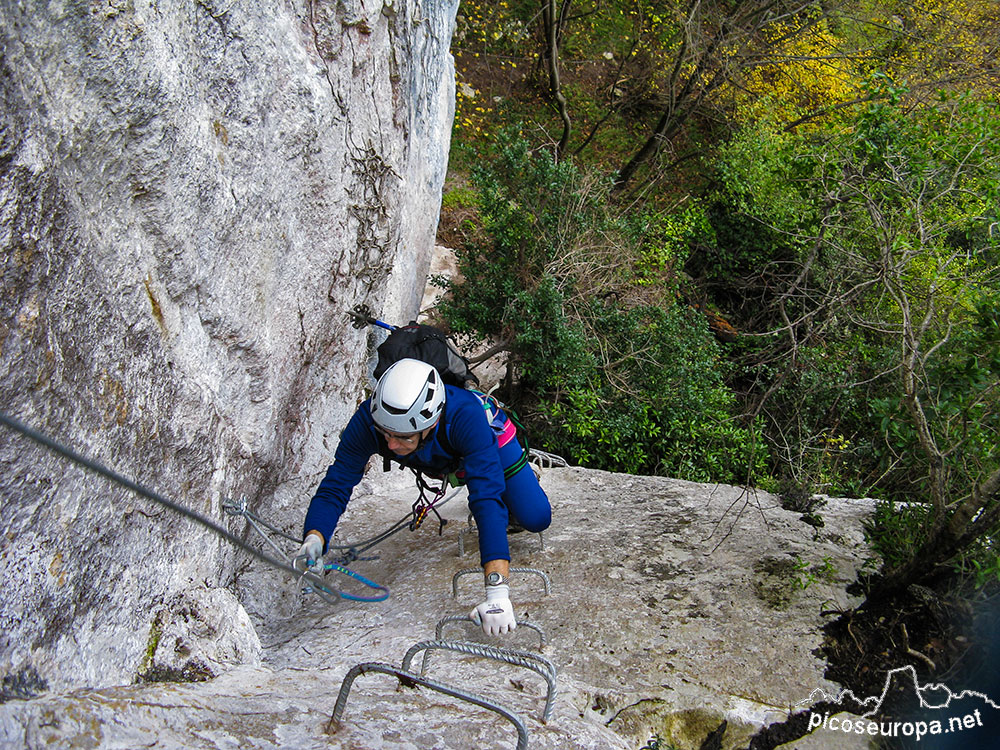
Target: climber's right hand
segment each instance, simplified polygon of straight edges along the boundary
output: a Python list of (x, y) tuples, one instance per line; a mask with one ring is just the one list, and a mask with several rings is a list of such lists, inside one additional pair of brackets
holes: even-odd
[(322, 564), (324, 540), (317, 532), (309, 532), (301, 546), (293, 561), (294, 566), (299, 570), (304, 572), (313, 564)]
[(508, 633), (514, 630), (517, 626), (512, 603), (509, 597), (509, 584), (486, 585), (486, 600), (471, 611), (469, 617), (472, 621), (481, 626), (486, 635), (499, 635)]

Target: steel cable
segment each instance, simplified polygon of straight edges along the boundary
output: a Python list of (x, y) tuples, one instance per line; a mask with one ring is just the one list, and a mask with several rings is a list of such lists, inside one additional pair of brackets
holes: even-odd
[[(301, 580), (306, 580), (314, 584), (317, 594), (330, 603), (336, 603), (336, 599), (331, 599), (330, 594), (342, 596), (340, 592), (331, 590), (323, 578), (312, 573), (304, 572), (253, 547), (213, 521), (118, 473), (91, 459), (87, 458), (38, 431), (9, 416), (5, 412), (0, 412), (0, 423), (78, 465), (100, 475), (201, 525), (262, 561)], [(388, 593), (387, 587), (377, 586)]]

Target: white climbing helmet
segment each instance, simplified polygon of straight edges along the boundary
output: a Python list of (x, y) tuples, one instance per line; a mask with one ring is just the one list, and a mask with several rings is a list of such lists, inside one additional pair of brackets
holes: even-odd
[(437, 423), (445, 402), (445, 387), (440, 375), (434, 367), (420, 360), (405, 358), (396, 362), (389, 367), (378, 381), (371, 403), (371, 412), (374, 422), (383, 429), (400, 434), (409, 434), (421, 432)]

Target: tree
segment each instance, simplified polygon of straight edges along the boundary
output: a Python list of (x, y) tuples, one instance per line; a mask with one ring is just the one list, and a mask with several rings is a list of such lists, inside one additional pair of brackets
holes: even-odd
[(684, 6), (676, 8), (675, 38), (666, 47), (675, 51), (669, 66), (660, 80), (660, 113), (650, 135), (616, 175), (615, 186), (619, 191), (632, 180), (640, 166), (647, 162), (684, 127), (689, 120), (713, 101), (712, 97), (724, 88), (741, 88), (750, 72), (775, 61), (773, 50), (787, 44), (790, 39), (806, 35), (824, 20), (829, 10), (819, 11), (815, 2), (795, 0), (750, 0), (742, 2), (723, 0), (692, 0)]
[[(912, 521), (919, 525), (911, 545), (888, 561), (878, 591), (885, 593), (930, 575), (995, 532), (1000, 521), (1000, 463), (994, 447), (1000, 442), (1000, 214), (1000, 102), (990, 97), (941, 93), (936, 102), (919, 102), (883, 76), (874, 76), (871, 95), (850, 126), (828, 136), (795, 137), (789, 141), (797, 152), (784, 176), (798, 200), (812, 203), (799, 222), (773, 202), (740, 204), (763, 225), (798, 240), (798, 253), (758, 270), (773, 290), (770, 301), (784, 365), (757, 402), (757, 411), (786, 383), (799, 377), (811, 351), (846, 359), (851, 353), (837, 348), (837, 340), (874, 342), (880, 346), (882, 369), (865, 375), (865, 382), (879, 381), (878, 396), (854, 405), (868, 410), (852, 417), (859, 422), (866, 419), (882, 440), (870, 442), (869, 460), (881, 463), (878, 485), (883, 495), (918, 502)], [(860, 383), (841, 379), (832, 387), (848, 392)], [(774, 431), (788, 435), (796, 430), (787, 423)], [(740, 175), (767, 184), (744, 168)], [(784, 413), (777, 417), (797, 421), (800, 414)], [(830, 412), (826, 420), (844, 419), (844, 414)], [(852, 371), (847, 362), (840, 362), (842, 375)]]
[(545, 59), (550, 83), (549, 90), (563, 124), (562, 134), (556, 148), (557, 158), (566, 152), (572, 129), (572, 124), (568, 110), (568, 103), (562, 90), (559, 65), (559, 42), (570, 5), (570, 0), (564, 0), (560, 6), (555, 0), (543, 0), (542, 15), (542, 22), (545, 41)]
[(694, 0), (672, 7), (673, 27), (659, 48), (667, 64), (657, 74), (659, 113), (650, 135), (619, 170), (614, 181), (620, 190), (666, 145), (671, 143), (697, 117), (732, 125), (762, 117), (784, 123), (789, 129), (835, 115), (864, 101), (872, 92), (862, 90), (863, 81), (876, 70), (885, 71), (894, 81), (908, 81), (912, 93), (927, 96), (943, 88), (995, 87), (1000, 79), (1000, 6), (988, 0), (935, 0), (928, 4), (897, 3), (870, 5), (845, 2), (816, 3), (791, 0), (755, 0), (740, 2), (721, 0)]
[(894, 590), (927, 575), (996, 529), (1000, 516), (1000, 464), (995, 454), (1000, 428), (1000, 337), (996, 337), (999, 245), (996, 231), (1000, 193), (1000, 106), (995, 100), (943, 95), (937, 103), (914, 110), (888, 104), (871, 105), (861, 119), (855, 156), (844, 164), (844, 199), (857, 210), (850, 224), (867, 228), (873, 254), (865, 258), (880, 297), (853, 315), (859, 324), (890, 332), (899, 345), (897, 376), (902, 404), (912, 432), (913, 448), (925, 473), (923, 498), (929, 505), (920, 542), (907, 559), (885, 573), (878, 590)]
[(676, 283), (637, 273), (645, 244), (659, 245), (658, 224), (647, 216), (637, 216), (608, 200), (608, 183), (576, 167), (570, 157), (558, 161), (545, 149), (531, 150), (522, 139), (503, 136), (496, 150), (480, 159), (472, 179), (478, 191), (479, 230), (456, 249), (459, 276), (443, 284), (449, 293), (439, 308), (455, 333), (502, 342), (508, 354), (505, 401), (516, 404), (535, 441), (581, 465), (640, 474), (661, 473), (694, 481), (741, 481), (747, 474), (753, 431), (733, 416), (734, 399), (723, 383), (724, 362), (719, 348), (701, 314), (676, 300)]

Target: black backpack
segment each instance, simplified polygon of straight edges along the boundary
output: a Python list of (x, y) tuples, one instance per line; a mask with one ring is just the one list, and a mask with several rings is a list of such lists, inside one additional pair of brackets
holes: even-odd
[(478, 379), (470, 370), (468, 360), (459, 353), (441, 330), (412, 320), (408, 325), (393, 329), (386, 340), (376, 348), (378, 359), (373, 375), (377, 381), (390, 366), (401, 359), (408, 358), (420, 360), (433, 366), (440, 374), (445, 383), (464, 388), (470, 383), (478, 385)]
[[(479, 380), (471, 370), (467, 359), (459, 353), (444, 333), (435, 327), (411, 321), (406, 326), (394, 327), (374, 318), (367, 305), (357, 305), (349, 313), (355, 328), (373, 325), (390, 330), (389, 337), (376, 348), (378, 359), (373, 375), (377, 381), (392, 364), (406, 357), (423, 361), (435, 367), (446, 383), (468, 389), (470, 384), (479, 385)], [(427, 512), (443, 495), (449, 482), (443, 481), (434, 499), (428, 503), (424, 493), (431, 488), (419, 470), (413, 469), (421, 497), (414, 505), (414, 520), (411, 524), (411, 530), (419, 526)], [(490, 396), (472, 389), (482, 401), (494, 432), (501, 432), (497, 417), (501, 412), (523, 431), (523, 427), (514, 414)], [(529, 456), (526, 439), (522, 436), (524, 448), (521, 458), (503, 472), (506, 480), (526, 464)], [(389, 471), (391, 456), (380, 440), (380, 453), (383, 457), (383, 471)], [(445, 428), (438, 436), (447, 453), (454, 454)], [(423, 512), (418, 518), (418, 505)], [(441, 520), (441, 530), (446, 522)]]

